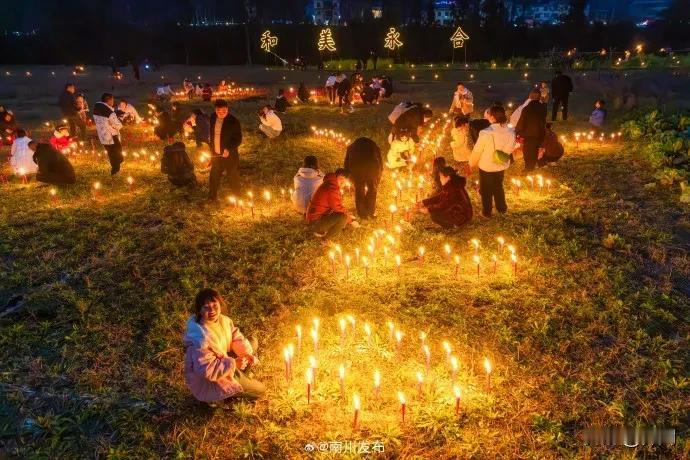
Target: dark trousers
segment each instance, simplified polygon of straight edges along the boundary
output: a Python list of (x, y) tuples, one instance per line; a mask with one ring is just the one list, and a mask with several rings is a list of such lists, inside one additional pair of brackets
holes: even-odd
[(326, 89), (328, 97), (330, 103), (334, 103), (336, 94), (335, 87), (331, 86), (327, 86)]
[(228, 157), (214, 156), (211, 161), (210, 184), (209, 198), (213, 199), (217, 199), (218, 190), (223, 173), (226, 171), (230, 189), (235, 195), (239, 194), (240, 188), (239, 161), (239, 156), (237, 152), (233, 153), (231, 152)]
[(122, 152), (122, 147), (118, 136), (113, 136), (113, 144), (104, 146), (107, 152), (109, 160), (111, 167), (111, 175), (117, 174), (120, 170), (120, 166), (124, 159)]
[(504, 175), (504, 171), (494, 172), (486, 172), (479, 169), (480, 187), (480, 192), (482, 203), (482, 212), (485, 217), (490, 217), (492, 213), (492, 209), (494, 202), (497, 211), (504, 214), (507, 210), (507, 205), (505, 199), (505, 194), (503, 186)]
[(343, 105), (348, 106), (350, 105), (350, 101), (349, 96), (350, 98), (350, 92), (343, 94), (338, 94), (339, 103), (339, 107), (342, 109)]
[(534, 170), (537, 165), (538, 155), (538, 151), (541, 144), (542, 140), (538, 138), (524, 138), (523, 145), (523, 153), (525, 165), (525, 170), (528, 171)]
[(556, 121), (558, 112), (562, 105), (562, 119), (565, 121), (568, 117), (568, 96), (562, 97), (556, 97), (555, 94), (553, 99), (552, 116), (552, 121)]
[(360, 218), (365, 219), (374, 217), (376, 206), (377, 193), (379, 181), (379, 177), (354, 177), (352, 178), (355, 191), (355, 201), (357, 213)]
[(70, 135), (77, 138), (81, 140), (86, 140), (86, 123), (82, 118), (77, 115), (74, 115), (67, 118), (70, 132)]
[(453, 228), (455, 226), (455, 222), (451, 219), (447, 210), (430, 210), (429, 214), (432, 221), (445, 229)]
[(319, 233), (325, 233), (324, 239), (329, 239), (340, 233), (347, 225), (347, 217), (344, 213), (334, 212), (333, 213), (327, 214), (323, 216), (319, 219), (310, 223), (309, 227), (312, 232)]

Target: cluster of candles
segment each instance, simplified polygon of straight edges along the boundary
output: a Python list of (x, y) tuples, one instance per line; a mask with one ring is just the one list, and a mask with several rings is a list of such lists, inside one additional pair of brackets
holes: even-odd
[[(575, 132), (572, 134), (573, 138), (572, 141), (576, 142), (576, 148), (579, 148), (581, 142), (592, 142), (605, 143), (608, 138), (612, 142), (617, 140), (620, 141), (622, 134), (621, 132), (617, 132), (608, 134), (602, 132), (597, 134), (595, 131), (591, 131), (587, 132)], [(561, 142), (566, 143), (571, 142), (571, 139), (565, 135), (561, 135), (560, 138)]]
[(335, 131), (331, 129), (325, 129), (319, 128), (315, 126), (311, 126), (311, 130), (313, 135), (318, 138), (323, 138), (334, 141), (343, 145), (346, 146), (350, 144), (351, 140), (341, 133)]
[[(538, 191), (541, 193), (545, 191), (550, 191), (553, 182), (549, 179), (544, 179), (543, 175), (539, 175), (533, 176), (529, 175), (525, 177), (525, 180), (528, 185), (529, 190), (534, 191)], [(522, 189), (523, 185), (522, 180), (517, 178), (511, 178), (511, 184), (516, 194), (519, 194)]]
[[(364, 271), (365, 280), (369, 278), (371, 268), (376, 265), (383, 269), (389, 266), (396, 271), (399, 277), (401, 273), (403, 258), (401, 254), (401, 239), (403, 231), (401, 225), (395, 225), (392, 233), (382, 229), (375, 230), (368, 239), (363, 250), (356, 246), (353, 251), (345, 253), (340, 244), (334, 245), (327, 253), (332, 273), (337, 274), (339, 266), (343, 266), (345, 271), (345, 280), (349, 279), (351, 270), (355, 267), (361, 267)], [(506, 244), (505, 237), (499, 236), (496, 239), (496, 250), (490, 256), (489, 272), (494, 276), (497, 272), (499, 261), (503, 258), (507, 251), (513, 274), (517, 276), (518, 266), (518, 258), (516, 249), (514, 245)], [(441, 253), (441, 259), (448, 265), (455, 280), (464, 271), (462, 263), (463, 259), (449, 243), (444, 243)], [(471, 258), (472, 268), (476, 268), (477, 279), (481, 278), (481, 269), (482, 261), (479, 249), (483, 247), (479, 239), (473, 238), (469, 243), (473, 251)], [(420, 267), (424, 267), (428, 256), (426, 246), (419, 246), (412, 260), (416, 261)]]
[[(233, 100), (248, 98), (265, 94), (265, 90), (258, 89), (254, 87), (244, 87), (238, 86), (235, 82), (231, 82), (224, 87), (217, 86), (213, 90), (213, 96), (216, 98), (223, 98)], [(173, 93), (175, 100), (184, 100), (188, 97), (186, 92), (182, 89)], [(197, 76), (197, 80), (201, 80), (201, 76)]]
[[(312, 340), (311, 347), (303, 343), (304, 339), (304, 331), (301, 325), (295, 325), (295, 337), (283, 350), (284, 371), (286, 384), (290, 386), (295, 379), (295, 366), (304, 361), (305, 390), (304, 397), (307, 404), (312, 404), (318, 380), (331, 378), (335, 380), (333, 375), (325, 370), (323, 364), (331, 362), (332, 355), (345, 355), (352, 343), (359, 349), (366, 347), (371, 348), (380, 346), (393, 348), (387, 356), (397, 360), (403, 358), (403, 347), (410, 344), (406, 333), (389, 320), (385, 327), (376, 328), (370, 322), (363, 322), (360, 330), (357, 326), (358, 322), (353, 315), (340, 315), (338, 322), (337, 347), (324, 349), (321, 336), (321, 319), (313, 318), (308, 337)], [(457, 355), (453, 353), (453, 345), (448, 341), (443, 341), (439, 344), (440, 368), (432, 369), (432, 348), (426, 331), (419, 331), (419, 350), (414, 352), (423, 363), (410, 380), (415, 389), (407, 394), (417, 394), (418, 401), (423, 401), (425, 396), (425, 386), (438, 384), (441, 376), (448, 374), (451, 386), (450, 398), (456, 417), (461, 415), (461, 401), (463, 393), (458, 381), (461, 362)], [(382, 374), (380, 369), (374, 368), (371, 381), (367, 384), (374, 401), (382, 402)], [(349, 370), (342, 361), (338, 366), (337, 379), (340, 397), (346, 398)], [(361, 394), (355, 391), (352, 395), (352, 428), (357, 429), (359, 425), (362, 407)], [(401, 424), (406, 422), (408, 401), (404, 388), (400, 387), (394, 392), (399, 404)], [(484, 391), (491, 391), (492, 386), (491, 375), (494, 367), (488, 357), (483, 357)], [(376, 330), (387, 331), (387, 344), (382, 341)], [(301, 359), (307, 352), (308, 347), (312, 349), (306, 360)], [(328, 351), (326, 359), (320, 360), (320, 356), (325, 355), (324, 350)], [(473, 366), (465, 364), (466, 369), (471, 371)], [(362, 386), (353, 384), (354, 388)]]
[[(256, 211), (255, 211), (257, 200), (253, 191), (250, 190), (246, 192), (246, 198), (241, 198), (234, 195), (229, 195), (226, 199), (229, 204), (243, 215), (248, 210), (252, 218), (256, 218)], [(270, 190), (264, 189), (261, 195), (260, 199), (263, 203), (267, 212), (270, 210), (274, 201), (274, 196)], [(282, 188), (279, 191), (279, 195), (282, 201), (290, 200), (290, 196), (294, 190)]]

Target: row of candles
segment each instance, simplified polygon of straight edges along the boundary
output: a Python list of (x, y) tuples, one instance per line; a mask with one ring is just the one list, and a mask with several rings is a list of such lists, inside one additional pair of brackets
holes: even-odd
[[(621, 139), (622, 133), (620, 132), (611, 133), (607, 134), (602, 132), (588, 131), (590, 132), (576, 132), (572, 133), (573, 139), (576, 145), (576, 148), (579, 148), (581, 142), (592, 142), (605, 143), (608, 139), (611, 143), (617, 140), (620, 141)], [(572, 141), (571, 139), (565, 135), (561, 135), (560, 139), (564, 144)]]
[[(320, 335), (320, 318), (313, 318), (309, 334), (313, 347), (313, 353), (308, 356), (305, 371), (305, 398), (307, 405), (312, 403), (320, 369), (318, 356), (323, 347)], [(374, 328), (369, 322), (364, 322), (362, 328), (363, 335), (358, 334), (356, 325), (358, 321), (351, 315), (343, 315), (338, 319), (340, 353), (345, 355), (348, 342), (362, 339), (370, 347), (376, 344)], [(452, 344), (446, 340), (440, 344), (444, 354), (451, 385), (456, 417), (461, 415), (461, 405), (462, 391), (457, 381), (460, 368), (460, 361), (454, 353)], [(431, 375), (432, 359), (432, 350), (427, 338), (427, 332), (419, 331), (420, 353), (424, 361), (424, 370), (420, 369), (414, 373), (417, 397), (421, 401), (424, 397), (425, 380)], [(292, 341), (282, 349), (283, 354), (285, 381), (289, 386), (294, 378), (295, 356), (300, 357), (303, 352), (303, 328), (298, 323), (295, 327), (295, 336), (296, 346)], [(394, 345), (395, 353), (389, 355), (398, 360), (402, 357), (403, 340), (406, 334), (391, 321), (387, 321), (388, 343)], [(380, 369), (373, 369), (371, 390), (375, 401), (381, 401), (382, 374)], [(341, 398), (346, 398), (347, 367), (344, 362), (338, 365), (338, 385)], [(353, 412), (353, 430), (358, 427), (362, 405), (359, 393), (352, 393)], [(491, 378), (493, 367), (488, 357), (483, 357), (483, 365), (485, 377), (484, 385), (485, 391), (489, 392), (492, 388)], [(405, 424), (408, 404), (405, 393), (402, 388), (395, 392), (400, 405), (400, 421)], [(472, 366), (466, 366), (471, 370)]]
[(320, 139), (325, 139), (334, 141), (347, 147), (351, 142), (351, 140), (341, 133), (335, 131), (331, 129), (327, 129), (319, 128), (315, 126), (311, 126), (312, 135)]
[[(337, 275), (337, 266), (343, 264), (345, 271), (345, 280), (349, 279), (351, 269), (356, 266), (363, 267), (365, 278), (369, 277), (370, 268), (379, 260), (382, 267), (386, 268), (391, 258), (391, 268), (395, 267), (398, 276), (400, 276), (403, 259), (399, 252), (401, 242), (402, 226), (396, 225), (392, 234), (380, 228), (373, 232), (364, 252), (358, 247), (354, 248), (353, 254), (344, 252), (341, 245), (336, 244), (327, 253), (332, 273)], [(496, 252), (492, 253), (490, 259), (490, 271), (494, 276), (497, 272), (499, 260), (507, 249), (513, 274), (517, 276), (518, 266), (518, 258), (516, 249), (514, 245), (506, 244), (505, 237), (499, 236), (495, 238), (497, 243)], [(455, 278), (457, 278), (463, 270), (462, 263), (463, 258), (452, 249), (454, 249), (449, 243), (445, 243), (441, 254), (443, 259), (448, 263)], [(480, 251), (481, 243), (479, 239), (474, 238), (469, 242), (474, 251), (472, 257), (473, 266), (476, 267), (476, 273), (478, 280), (481, 275), (481, 260)], [(427, 257), (427, 250), (425, 246), (419, 246), (416, 251), (414, 260), (416, 260), (420, 267), (424, 267)]]

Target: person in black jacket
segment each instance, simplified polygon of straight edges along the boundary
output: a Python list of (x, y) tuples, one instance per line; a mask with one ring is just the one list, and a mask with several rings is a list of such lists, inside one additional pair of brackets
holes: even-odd
[(73, 167), (67, 158), (61, 153), (48, 144), (31, 141), (27, 146), (34, 152), (33, 160), (38, 166), (36, 177), (36, 181), (52, 184), (74, 184), (76, 181), (76, 175)]
[(237, 196), (240, 190), (239, 157), (238, 148), (242, 142), (241, 126), (239, 120), (229, 113), (229, 106), (226, 100), (218, 99), (215, 102), (215, 112), (210, 119), (210, 145), (212, 153), (210, 181), (209, 201), (217, 201), (217, 195), (222, 175), (226, 171), (230, 184), (230, 189)]
[(544, 139), (547, 113), (547, 105), (540, 102), (540, 92), (537, 90), (532, 90), (529, 95), (530, 102), (523, 108), (515, 129), (517, 135), (523, 138), (523, 153), (525, 164), (525, 171), (533, 171), (537, 165), (538, 153), (540, 147)]
[(161, 140), (166, 141), (174, 136), (177, 130), (176, 129), (172, 118), (170, 114), (161, 106), (157, 106), (155, 110), (156, 114), (157, 124), (154, 129), (154, 134)]
[(421, 103), (415, 103), (395, 120), (394, 127), (394, 132), (397, 133), (401, 131), (408, 131), (415, 143), (419, 143), (419, 138), (420, 128), (431, 118), (433, 114), (431, 110), (425, 108)]
[(336, 89), (339, 101), (339, 106), (342, 114), (344, 110), (346, 106), (350, 113), (354, 110), (351, 104), (350, 100), (350, 96), (352, 85), (350, 81), (345, 74), (341, 74), (337, 79), (337, 89)]
[(348, 146), (345, 157), (344, 166), (350, 173), (350, 177), (353, 183), (355, 190), (355, 200), (357, 212), (361, 219), (371, 218), (375, 217), (375, 212), (377, 192), (383, 169), (383, 162), (380, 149), (374, 141), (365, 137), (360, 137)]
[(568, 103), (569, 95), (573, 90), (573, 84), (571, 78), (565, 75), (563, 75), (561, 71), (556, 71), (555, 76), (551, 84), (551, 90), (553, 99), (552, 114), (552, 121), (556, 121), (558, 110), (562, 107), (562, 119), (567, 121), (568, 113)]
[(297, 93), (299, 100), (303, 103), (308, 103), (310, 98), (309, 92), (308, 91), (304, 83), (300, 82)]
[(290, 102), (286, 98), (284, 93), (284, 89), (278, 89), (278, 95), (275, 102), (274, 107), (275, 111), (279, 113), (286, 113), (287, 108), (291, 106)]
[(180, 142), (175, 142), (174, 144), (164, 147), (163, 157), (161, 163), (161, 172), (168, 174), (168, 180), (174, 185), (179, 187), (183, 186), (196, 184), (196, 178), (194, 172), (194, 166), (185, 149), (184, 143)]
[(70, 133), (75, 137), (82, 140), (85, 140), (86, 132), (86, 125), (84, 120), (80, 117), (76, 102), (76, 86), (72, 83), (67, 83), (64, 90), (59, 97), (58, 103), (63, 117), (68, 120), (69, 128)]

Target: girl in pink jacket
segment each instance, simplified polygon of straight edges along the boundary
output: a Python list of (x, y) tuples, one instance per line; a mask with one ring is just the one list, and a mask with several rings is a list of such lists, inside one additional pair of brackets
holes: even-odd
[(242, 334), (229, 318), (221, 313), (222, 297), (214, 289), (203, 289), (197, 295), (195, 301), (195, 314), (188, 319), (184, 338), (185, 354), (184, 373), (186, 383), (196, 400), (211, 403), (234, 397), (253, 399), (261, 397), (265, 392), (265, 386), (259, 381), (249, 378), (245, 373), (251, 365), (258, 364), (258, 359), (254, 356), (256, 344), (252, 345)]

